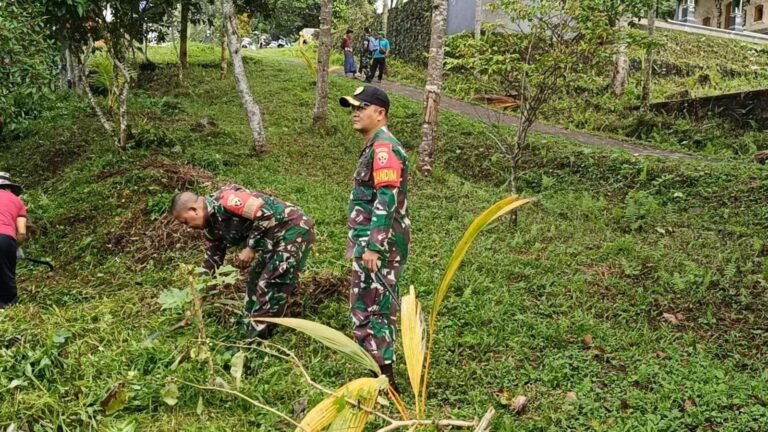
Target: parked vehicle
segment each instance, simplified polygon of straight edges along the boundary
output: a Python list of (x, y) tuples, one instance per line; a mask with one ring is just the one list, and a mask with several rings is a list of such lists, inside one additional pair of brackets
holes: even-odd
[(251, 39), (246, 37), (241, 40), (241, 48), (248, 48), (255, 49), (256, 47)]

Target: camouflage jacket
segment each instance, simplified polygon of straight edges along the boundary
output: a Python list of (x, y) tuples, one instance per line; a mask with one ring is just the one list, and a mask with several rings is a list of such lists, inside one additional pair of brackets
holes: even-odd
[(281, 242), (286, 242), (286, 233), (290, 231), (291, 235), (311, 229), (314, 225), (313, 220), (304, 214), (299, 207), (259, 192), (252, 192), (238, 185), (228, 185), (206, 198), (208, 220), (204, 233), (208, 243), (203, 267), (209, 271), (217, 268), (223, 263), (228, 246), (248, 246), (262, 253), (274, 251)]
[(361, 152), (354, 178), (348, 209), (348, 222), (349, 232), (347, 257), (361, 257), (367, 248), (379, 253), (383, 260), (396, 261), (407, 259), (410, 239), (410, 221), (408, 216), (407, 201), (409, 168), (407, 155), (401, 143), (384, 127), (377, 131)]

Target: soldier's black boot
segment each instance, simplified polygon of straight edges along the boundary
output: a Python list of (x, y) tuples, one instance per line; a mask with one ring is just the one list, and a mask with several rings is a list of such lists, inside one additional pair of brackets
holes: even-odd
[(394, 373), (393, 367), (393, 363), (389, 363), (391, 364), (379, 365), (383, 375), (387, 376), (391, 388), (399, 395), (401, 393), (396, 383)]
[(276, 325), (272, 324), (259, 324), (255, 326), (252, 325), (248, 327), (247, 334), (247, 339), (254, 339), (267, 340), (273, 337), (276, 329)]

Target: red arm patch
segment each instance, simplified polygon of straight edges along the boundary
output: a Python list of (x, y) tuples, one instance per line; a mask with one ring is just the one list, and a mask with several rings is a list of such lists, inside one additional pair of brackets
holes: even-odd
[(247, 192), (238, 192), (228, 191), (223, 193), (220, 202), (224, 209), (239, 216), (240, 216), (253, 220), (260, 214), (260, 208), (264, 205), (264, 201), (254, 196)]
[(374, 186), (377, 188), (385, 186), (399, 187), (401, 181), (402, 169), (402, 163), (392, 150), (392, 144), (385, 142), (376, 142), (373, 147), (374, 156), (373, 159), (373, 168)]

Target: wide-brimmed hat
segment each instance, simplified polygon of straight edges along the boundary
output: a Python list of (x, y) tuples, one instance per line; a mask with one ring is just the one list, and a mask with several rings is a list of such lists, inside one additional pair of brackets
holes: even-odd
[(5, 172), (0, 172), (0, 188), (7, 188), (13, 193), (18, 196), (22, 194), (23, 190), (22, 186), (18, 184), (13, 182), (11, 178), (9, 173)]

